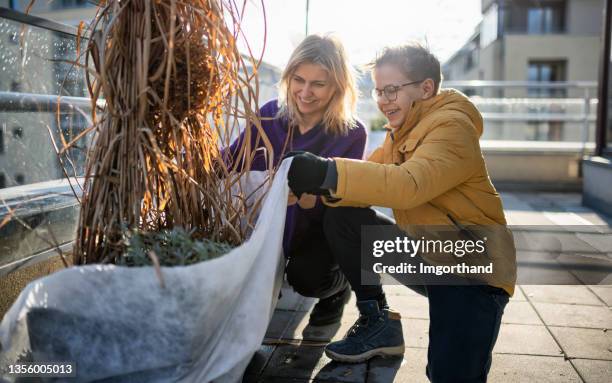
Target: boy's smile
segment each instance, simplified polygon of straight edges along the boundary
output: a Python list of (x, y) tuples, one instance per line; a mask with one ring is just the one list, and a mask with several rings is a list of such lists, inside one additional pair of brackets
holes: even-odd
[(379, 90), (389, 86), (401, 87), (396, 91), (396, 97), (390, 97), (391, 101), (384, 93), (378, 97), (376, 99), (379, 110), (383, 113), (388, 120), (391, 128), (396, 129), (402, 126), (412, 107), (414, 101), (425, 98), (425, 93), (421, 86), (422, 82), (417, 82), (413, 84), (403, 86), (401, 85), (420, 80), (407, 78), (397, 66), (392, 64), (386, 64), (378, 67), (374, 70), (373, 77), (376, 89)]

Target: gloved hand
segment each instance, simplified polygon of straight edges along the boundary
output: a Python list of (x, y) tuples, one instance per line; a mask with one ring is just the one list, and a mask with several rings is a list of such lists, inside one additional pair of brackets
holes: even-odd
[(288, 173), (288, 179), (289, 187), (299, 199), (303, 193), (319, 195), (326, 195), (330, 193), (326, 190), (320, 188), (326, 177), (328, 164), (333, 160), (317, 156), (311, 153), (302, 151), (294, 151), (287, 154), (284, 158), (293, 157), (292, 163)]

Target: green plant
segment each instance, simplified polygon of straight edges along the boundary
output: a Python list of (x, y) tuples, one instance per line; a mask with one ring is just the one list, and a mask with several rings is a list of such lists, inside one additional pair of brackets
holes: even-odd
[(371, 120), (370, 121), (370, 127), (371, 131), (376, 131), (385, 130), (384, 126), (387, 124), (387, 120), (384, 116), (380, 115), (379, 115)]
[(125, 252), (118, 258), (116, 264), (124, 266), (155, 266), (155, 259), (162, 266), (185, 266), (218, 257), (232, 250), (233, 246), (222, 242), (216, 242), (208, 239), (192, 240), (193, 234), (180, 227), (176, 227), (171, 230), (162, 230), (158, 232), (132, 231), (124, 231), (124, 238)]

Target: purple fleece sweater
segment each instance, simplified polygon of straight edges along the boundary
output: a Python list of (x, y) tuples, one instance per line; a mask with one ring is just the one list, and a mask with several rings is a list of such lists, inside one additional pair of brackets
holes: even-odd
[[(349, 131), (347, 136), (337, 136), (325, 133), (321, 123), (302, 135), (297, 128), (294, 129), (292, 139), (287, 145), (285, 152), (301, 150), (306, 151), (325, 157), (340, 157), (358, 159), (363, 159), (366, 142), (366, 130), (361, 123), (357, 121), (357, 126)], [(277, 100), (272, 100), (265, 104), (259, 111), (263, 129), (271, 142), (274, 152), (273, 163), (275, 167), (283, 157), (283, 148), (287, 139), (289, 124), (286, 118), (277, 116), (279, 109)], [(321, 225), (324, 212), (327, 207), (318, 199), (314, 209), (303, 209), (296, 204), (287, 208), (286, 220), (283, 241), (283, 249), (286, 256), (289, 252), (291, 240), (296, 234), (304, 231), (311, 225)], [(244, 137), (244, 131), (224, 153), (225, 160), (233, 161)], [(266, 170), (266, 164), (264, 151), (258, 151), (251, 166), (251, 170)], [(256, 129), (252, 126), (252, 148), (263, 148), (263, 143), (261, 139), (256, 141)]]

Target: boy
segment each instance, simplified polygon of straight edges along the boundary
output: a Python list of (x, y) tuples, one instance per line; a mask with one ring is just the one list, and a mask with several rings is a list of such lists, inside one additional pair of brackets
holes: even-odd
[[(356, 294), (360, 318), (343, 340), (331, 343), (326, 348), (326, 353), (331, 359), (347, 362), (362, 362), (374, 356), (401, 355), (405, 349), (399, 314), (389, 310), (381, 285), (362, 285), (360, 259), (361, 225), (392, 225), (408, 234), (415, 225), (443, 225), (463, 231), (464, 224), (503, 228), (487, 242), (487, 255), (492, 259), (495, 271), (478, 282), (465, 284), (416, 286), (415, 290), (429, 298), (430, 320), (427, 375), (432, 382), (485, 382), (490, 367), (492, 350), (498, 334), (504, 307), (513, 293), (516, 276), (515, 252), (511, 234), (507, 229), (501, 199), (490, 181), (478, 142), (483, 128), (482, 117), (473, 104), (461, 93), (451, 89), (440, 90), (441, 75), (439, 61), (423, 45), (411, 44), (385, 49), (372, 65), (375, 87), (373, 94), (380, 110), (388, 120), (388, 132), (384, 143), (365, 161), (335, 158), (328, 159), (305, 153), (295, 154), (289, 173), (289, 186), (297, 196), (303, 193), (332, 194), (324, 199), (330, 207), (324, 218), (324, 231), (332, 248), (333, 254)], [(369, 205), (391, 207), (397, 222), (371, 209)], [(436, 263), (424, 254), (419, 254), (426, 262)], [(463, 261), (469, 265), (470, 257), (465, 257)]]

